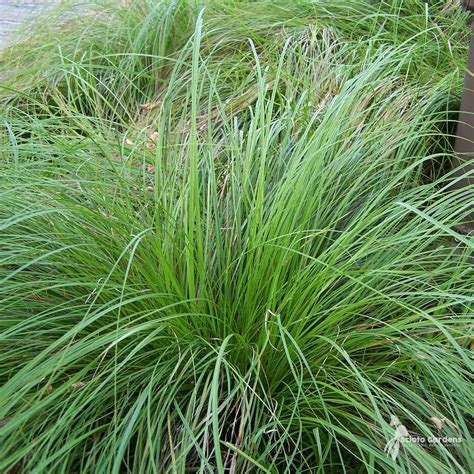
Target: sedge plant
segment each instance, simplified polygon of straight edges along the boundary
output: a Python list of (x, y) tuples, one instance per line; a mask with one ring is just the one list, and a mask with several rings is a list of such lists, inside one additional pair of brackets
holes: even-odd
[[(54, 29), (37, 24), (35, 34), (0, 53), (2, 83), (0, 98), (0, 472), (74, 473), (295, 472), (471, 472), (473, 468), (471, 342), (473, 297), (472, 238), (456, 231), (470, 210), (465, 191), (451, 191), (452, 134), (461, 85), (467, 34), (466, 19), (456, 6), (438, 1), (429, 6), (417, 1), (232, 1), (196, 3), (190, 0), (95, 5), (77, 19), (57, 17)], [(410, 436), (426, 442), (399, 440), (396, 429), (401, 423)]]

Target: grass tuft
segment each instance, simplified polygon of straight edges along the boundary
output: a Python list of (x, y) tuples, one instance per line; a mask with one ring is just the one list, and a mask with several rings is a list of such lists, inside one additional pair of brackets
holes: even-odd
[[(473, 472), (472, 376), (473, 239), (455, 231), (470, 212), (466, 191), (452, 191), (452, 143), (467, 48), (467, 18), (455, 2), (402, 0), (380, 1), (243, 1), (142, 0), (95, 5), (77, 19), (68, 19), (58, 10), (52, 27), (36, 26), (36, 33), (0, 54), (0, 389), (0, 472), (268, 472)], [(397, 456), (393, 443), (401, 423), (413, 438), (455, 438), (452, 442), (402, 442)]]

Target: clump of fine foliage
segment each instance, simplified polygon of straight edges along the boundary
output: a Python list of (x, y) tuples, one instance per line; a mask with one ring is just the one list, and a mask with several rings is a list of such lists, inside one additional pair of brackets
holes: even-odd
[[(451, 191), (452, 138), (463, 78), (469, 31), (467, 17), (455, 2), (406, 0), (148, 1), (94, 5), (76, 19), (60, 15), (38, 27), (34, 37), (0, 53), (0, 472), (48, 473), (279, 472), (408, 472), (451, 473), (473, 471), (471, 352), (473, 294), (472, 237), (457, 232), (469, 211), (468, 190)], [(394, 416), (412, 436), (457, 438), (453, 443), (401, 443), (398, 457), (390, 441), (395, 435)]]

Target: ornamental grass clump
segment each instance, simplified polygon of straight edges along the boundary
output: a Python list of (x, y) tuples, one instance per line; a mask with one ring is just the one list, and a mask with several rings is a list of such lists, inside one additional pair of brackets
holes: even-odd
[[(92, 7), (84, 17), (59, 23), (1, 53), (0, 124), (0, 472), (236, 472), (469, 472), (473, 469), (471, 355), (473, 293), (472, 238), (456, 231), (471, 210), (461, 191), (451, 191), (452, 139), (467, 47), (466, 19), (457, 6), (438, 1), (429, 6), (415, 0), (383, 2), (359, 1), (209, 2), (142, 0), (129, 5)], [(406, 432), (419, 442), (396, 438)]]

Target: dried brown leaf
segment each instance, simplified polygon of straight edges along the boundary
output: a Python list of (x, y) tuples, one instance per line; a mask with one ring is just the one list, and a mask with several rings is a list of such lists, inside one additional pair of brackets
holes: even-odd
[(435, 424), (438, 429), (441, 429), (443, 426), (446, 420), (445, 418), (439, 419), (441, 418), (435, 417), (434, 416), (430, 418), (433, 423)]
[(143, 103), (145, 104), (140, 104), (139, 107), (142, 110), (152, 110), (154, 108), (154, 104), (150, 103)]

